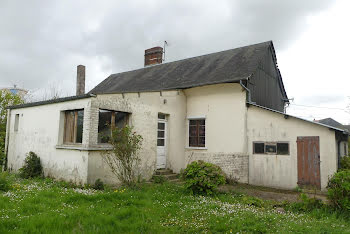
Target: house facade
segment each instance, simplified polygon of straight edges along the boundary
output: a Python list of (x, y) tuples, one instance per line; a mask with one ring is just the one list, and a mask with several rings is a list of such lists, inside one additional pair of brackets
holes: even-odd
[[(157, 168), (168, 168), (178, 173), (189, 163), (195, 160), (209, 161), (220, 166), (228, 176), (244, 183), (280, 188), (293, 189), (298, 185), (313, 186), (320, 189), (325, 189), (329, 177), (337, 171), (339, 158), (343, 156), (338, 143), (347, 144), (347, 132), (340, 129), (287, 115), (284, 111), (288, 99), (277, 64), (272, 41), (169, 63), (149, 66), (138, 70), (111, 75), (87, 94), (77, 92), (77, 96), (9, 107), (8, 115), (6, 148), (9, 168), (16, 171), (22, 166), (27, 152), (34, 151), (41, 158), (45, 175), (78, 183), (94, 183), (97, 178), (107, 183), (113, 184), (118, 182), (102, 158), (103, 152), (112, 148), (108, 143), (112, 126), (120, 127), (129, 124), (143, 137), (143, 144), (140, 152), (141, 162), (140, 172), (143, 178), (149, 179)], [(145, 50), (145, 65), (161, 61), (161, 49)], [(84, 90), (80, 86), (84, 84), (78, 80), (77, 90)], [(78, 79), (80, 71), (83, 67), (78, 67)]]

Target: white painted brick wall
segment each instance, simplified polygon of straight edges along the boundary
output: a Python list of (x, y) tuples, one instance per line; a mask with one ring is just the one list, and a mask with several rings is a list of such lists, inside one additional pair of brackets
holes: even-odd
[(235, 178), (238, 182), (243, 183), (248, 183), (248, 170), (249, 156), (244, 154), (236, 153), (209, 153), (192, 151), (188, 151), (186, 154), (189, 163), (194, 161), (201, 160), (215, 164), (222, 168), (222, 169), (228, 177)]

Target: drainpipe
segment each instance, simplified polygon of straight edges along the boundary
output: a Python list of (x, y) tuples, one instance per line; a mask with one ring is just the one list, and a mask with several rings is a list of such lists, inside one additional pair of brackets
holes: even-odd
[[(240, 81), (240, 85), (247, 91), (248, 103), (251, 103), (251, 93), (249, 89), (245, 86), (244, 85), (241, 79)], [(248, 82), (249, 77), (245, 79), (247, 80)]]
[(340, 147), (341, 140), (339, 140), (337, 141), (338, 153), (338, 163), (337, 167), (338, 165), (338, 171), (340, 168), (340, 162), (341, 158)]
[[(248, 155), (248, 168), (247, 183), (249, 184), (250, 180), (249, 182), (250, 177), (249, 164), (250, 158), (248, 152), (248, 137), (247, 133), (248, 119), (248, 109), (246, 106), (244, 127), (245, 128), (244, 133), (244, 141), (245, 145), (244, 150), (246, 152), (244, 153)], [(247, 91), (247, 95), (248, 103), (251, 103), (251, 94), (249, 89), (243, 84), (242, 80), (240, 80), (240, 85)], [(247, 82), (248, 82), (249, 77), (246, 78)]]
[(10, 121), (11, 113), (11, 109), (8, 109), (7, 114), (6, 132), (5, 141), (5, 159), (4, 166), (2, 170), (5, 171), (6, 171), (8, 167), (7, 162), (8, 164), (8, 147), (9, 143), (10, 129)]

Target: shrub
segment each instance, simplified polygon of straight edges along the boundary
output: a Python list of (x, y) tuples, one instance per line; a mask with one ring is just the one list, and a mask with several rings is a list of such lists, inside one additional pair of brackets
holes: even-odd
[(159, 184), (163, 184), (166, 180), (166, 178), (164, 176), (160, 175), (156, 175), (152, 177), (154, 183)]
[(301, 193), (300, 196), (300, 202), (292, 203), (290, 206), (293, 210), (298, 211), (310, 211), (324, 207), (324, 204), (322, 200), (314, 197), (309, 198), (305, 193)]
[(102, 181), (99, 179), (98, 178), (95, 182), (95, 183), (93, 187), (94, 189), (99, 190), (104, 190), (104, 185), (103, 181)]
[(8, 174), (5, 172), (1, 173), (0, 171), (0, 191), (4, 191), (5, 192), (9, 190), (11, 186), (10, 182), (7, 177), (8, 177)]
[(141, 148), (143, 137), (135, 133), (131, 127), (127, 125), (122, 128), (116, 128), (112, 129), (112, 136), (109, 142), (113, 147), (112, 151), (108, 151), (103, 154), (103, 159), (111, 169), (112, 173), (115, 174), (120, 181), (121, 182), (126, 185), (134, 185), (138, 179), (138, 171), (140, 159), (138, 153)]
[(19, 174), (21, 178), (26, 178), (26, 179), (30, 178), (39, 177), (43, 176), (43, 169), (41, 165), (40, 158), (32, 151), (28, 153), (26, 159), (25, 158), (25, 163), (23, 167), (19, 169)]
[(185, 188), (189, 190), (193, 194), (197, 194), (210, 195), (216, 192), (218, 186), (225, 183), (225, 175), (219, 166), (207, 162), (201, 161), (195, 161), (188, 165), (184, 171), (182, 176), (185, 181)]
[(332, 178), (329, 180), (327, 188), (328, 188), (328, 198), (333, 205), (337, 208), (350, 211), (350, 170), (343, 170), (334, 174)]
[(342, 171), (344, 169), (350, 170), (350, 156), (345, 156), (343, 157), (342, 158), (340, 162), (341, 166)]

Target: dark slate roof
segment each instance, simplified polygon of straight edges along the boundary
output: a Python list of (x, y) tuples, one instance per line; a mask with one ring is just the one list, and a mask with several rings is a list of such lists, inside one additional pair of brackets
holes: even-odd
[(273, 50), (272, 41), (261, 43), (238, 48), (210, 54), (152, 66), (140, 69), (111, 75), (99, 84), (88, 93), (100, 94), (113, 93), (156, 91), (189, 88), (199, 86), (222, 83), (232, 83), (237, 82), (250, 76), (257, 68), (260, 61), (268, 51), (271, 46)]
[(336, 128), (345, 129), (343, 125), (335, 120), (331, 118), (327, 118), (323, 119), (314, 121), (325, 125), (331, 126)]
[(70, 101), (87, 98), (94, 97), (97, 95), (89, 94), (82, 94), (84, 95), (72, 96), (66, 97), (54, 99), (42, 101), (29, 103), (21, 104), (20, 105), (8, 106), (7, 109), (16, 109), (30, 107), (42, 105), (58, 103), (63, 102)]

